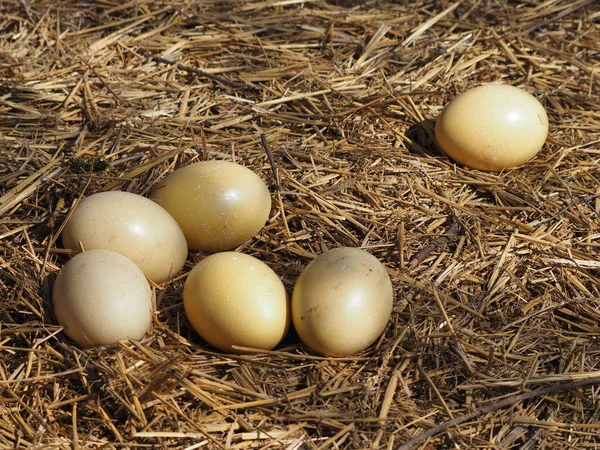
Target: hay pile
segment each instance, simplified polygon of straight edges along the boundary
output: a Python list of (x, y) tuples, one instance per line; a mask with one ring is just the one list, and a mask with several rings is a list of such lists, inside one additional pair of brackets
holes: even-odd
[[(600, 131), (599, 96), (600, 34), (598, 2), (587, 0), (480, 1), (302, 0), (211, 1), (101, 0), (95, 2), (3, 0), (0, 6), (0, 448), (252, 448), (319, 449), (396, 448), (426, 430), (434, 430), (419, 448), (598, 448), (599, 432), (600, 318), (599, 243), (600, 207)], [(315, 255), (335, 246), (361, 246), (376, 255), (390, 271), (396, 292), (393, 319), (377, 344), (355, 357), (332, 359), (311, 354), (292, 334), (275, 352), (222, 355), (202, 343), (186, 322), (180, 297), (185, 274), (165, 286), (155, 286), (158, 308), (154, 328), (143, 341), (83, 352), (64, 338), (51, 313), (51, 280), (68, 258), (60, 245), (60, 226), (80, 197), (102, 190), (120, 189), (146, 195), (154, 183), (176, 168), (203, 159), (229, 159), (245, 164), (268, 181), (276, 199), (272, 219), (257, 237), (238, 249), (266, 261), (291, 289), (299, 273)], [(445, 103), (471, 86), (499, 80), (531, 91), (546, 106), (552, 127), (546, 147), (531, 164), (500, 174), (459, 168), (440, 153), (433, 140), (433, 123)], [(280, 175), (277, 180), (261, 141), (263, 132)], [(464, 422), (444, 430), (432, 428), (453, 419)], [(190, 254), (185, 272), (205, 255)]]

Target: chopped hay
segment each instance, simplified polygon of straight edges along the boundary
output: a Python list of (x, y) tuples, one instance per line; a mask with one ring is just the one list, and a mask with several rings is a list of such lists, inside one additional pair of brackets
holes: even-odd
[[(600, 124), (599, 103), (600, 32), (598, 3), (590, 0), (413, 2), (387, 0), (117, 1), (51, 1), (3, 0), (0, 4), (0, 448), (394, 449), (434, 426), (479, 411), (480, 415), (444, 430), (436, 429), (417, 448), (599, 448), (600, 315), (600, 240)], [(281, 276), (288, 289), (312, 257), (335, 246), (363, 246), (387, 266), (396, 290), (395, 311), (384, 336), (367, 351), (350, 358), (324, 358), (309, 352), (292, 333), (275, 351), (225, 355), (212, 350), (193, 333), (184, 316), (180, 295), (185, 275), (155, 289), (158, 308), (153, 329), (141, 342), (125, 342), (110, 348), (81, 351), (64, 338), (51, 313), (51, 282), (69, 256), (60, 248), (60, 227), (81, 197), (102, 190), (120, 189), (146, 195), (154, 183), (176, 168), (203, 159), (230, 159), (246, 165), (268, 180), (275, 199), (272, 218), (259, 235), (238, 249), (262, 259)], [(545, 149), (529, 164), (497, 175), (457, 166), (440, 153), (433, 139), (433, 122), (448, 100), (472, 86), (498, 80), (528, 89), (546, 106), (552, 127)], [(205, 255), (191, 253), (184, 272)], [(272, 152), (272, 165), (260, 134)]]

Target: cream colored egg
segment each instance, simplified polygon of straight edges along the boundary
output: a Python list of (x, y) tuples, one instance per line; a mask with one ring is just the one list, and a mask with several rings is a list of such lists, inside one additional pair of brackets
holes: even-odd
[(256, 174), (247, 168), (232, 162), (216, 160), (196, 163), (179, 169), (166, 178), (155, 187), (150, 197), (169, 212), (178, 222), (191, 249), (208, 252), (230, 250), (249, 240), (261, 230), (269, 216), (271, 205), (270, 193), (264, 181)]
[(436, 140), (441, 148), (449, 157), (462, 164), (477, 169), (489, 171), (497, 171), (522, 165), (534, 157), (541, 149), (548, 135), (548, 119), (545, 109), (537, 99), (526, 91), (509, 85), (499, 84), (492, 84), (477, 87), (460, 94), (446, 106), (437, 121), (435, 129)]
[(179, 226), (166, 210), (147, 198), (136, 194), (118, 191), (95, 193), (81, 201), (68, 221), (62, 233), (63, 246), (70, 249), (79, 250), (81, 242), (85, 250), (102, 249), (119, 252), (136, 263), (150, 280), (160, 283), (172, 278), (182, 269), (187, 257), (187, 243)]
[(148, 281), (138, 266), (119, 253), (106, 250), (90, 250), (77, 255), (67, 262), (57, 276), (53, 289), (53, 309), (59, 324), (64, 327), (65, 334), (71, 339), (84, 348), (111, 345), (121, 340), (132, 339), (141, 339), (150, 327), (152, 318), (152, 294)]
[(229, 352), (234, 350), (232, 346), (248, 347), (269, 350), (276, 346), (286, 334), (289, 326), (289, 304), (285, 289), (279, 277), (265, 263), (251, 256), (233, 252), (224, 252), (211, 255), (198, 263), (190, 273), (184, 285), (183, 298), (186, 315), (196, 332), (208, 343), (221, 350)]
[(292, 317), (294, 326), (301, 340), (309, 347), (322, 354), (339, 357), (351, 355), (365, 349), (379, 337), (384, 330), (390, 318), (393, 304), (393, 288), (387, 271), (377, 258), (365, 251), (357, 248), (337, 248), (325, 252), (317, 257), (304, 269), (295, 285), (292, 298)]

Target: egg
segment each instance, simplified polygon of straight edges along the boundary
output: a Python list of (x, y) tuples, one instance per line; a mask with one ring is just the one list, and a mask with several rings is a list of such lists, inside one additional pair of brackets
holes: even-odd
[(192, 164), (175, 171), (156, 186), (149, 197), (166, 209), (174, 217), (181, 227), (191, 249), (206, 252), (231, 250), (255, 236), (263, 227), (269, 216), (271, 207), (271, 196), (265, 183), (256, 173), (241, 165), (228, 161), (214, 160)]
[(200, 261), (189, 274), (184, 285), (183, 296), (184, 307), (188, 320), (199, 335), (207, 342), (220, 350), (228, 352), (235, 351), (232, 346), (248, 347), (269, 350), (276, 346), (286, 334), (289, 326), (289, 304), (285, 288), (276, 273), (263, 262), (249, 255), (233, 252), (224, 252), (214, 254)]
[(187, 258), (187, 245), (184, 234), (175, 220), (167, 211), (152, 201), (142, 196), (128, 192), (112, 191), (93, 194), (80, 202), (66, 224), (62, 234), (63, 245), (68, 249), (79, 250), (81, 242), (85, 250), (102, 249), (119, 252), (137, 264), (148, 278), (158, 284), (174, 277), (182, 268)]
[(98, 249), (83, 252), (75, 256), (66, 263), (58, 274), (53, 287), (53, 310), (59, 324), (64, 327), (64, 333), (77, 344), (85, 348), (111, 345), (121, 340), (142, 338), (150, 327), (152, 318), (152, 294), (148, 281), (138, 266), (120, 253)]
[(294, 287), (292, 298), (292, 318), (294, 326), (301, 340), (309, 347), (321, 354), (338, 357), (352, 355), (367, 348), (382, 334), (390, 318), (393, 304), (393, 290), (391, 281), (386, 269), (376, 257), (361, 249), (343, 247), (326, 251), (317, 257), (303, 270)]
[(444, 108), (436, 123), (435, 130), (436, 139), (441, 149), (451, 158), (459, 163), (472, 168), (488, 171), (497, 171), (522, 165), (534, 157), (541, 149), (548, 135), (548, 117), (544, 108), (536, 98), (524, 90), (506, 84), (491, 84), (473, 88), (459, 95)]

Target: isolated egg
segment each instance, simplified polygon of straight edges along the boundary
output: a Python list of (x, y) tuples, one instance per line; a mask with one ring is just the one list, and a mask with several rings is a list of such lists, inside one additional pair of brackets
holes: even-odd
[(320, 353), (331, 356), (347, 356), (363, 350), (373, 343), (383, 332), (389, 320), (393, 304), (393, 288), (387, 271), (377, 258), (365, 251), (357, 248), (338, 248), (325, 252), (317, 257), (304, 269), (295, 285), (292, 298), (292, 317), (294, 326), (300, 338), (307, 346)]
[(84, 348), (111, 345), (121, 340), (142, 338), (151, 325), (152, 313), (152, 294), (148, 281), (138, 266), (119, 253), (106, 250), (90, 250), (76, 255), (66, 263), (56, 278), (53, 289), (53, 307), (55, 316), (69, 338)]
[(202, 251), (221, 251), (233, 249), (256, 235), (263, 227), (269, 216), (271, 205), (271, 199), (269, 191), (263, 180), (249, 169), (233, 162), (216, 160), (195, 163), (175, 171), (156, 186), (149, 197), (166, 209), (178, 222), (191, 249)]
[(548, 119), (545, 109), (537, 99), (526, 91), (509, 85), (499, 84), (490, 84), (471, 89), (459, 95), (446, 106), (437, 121), (435, 128), (435, 136), (440, 147), (449, 157), (462, 164), (479, 170), (496, 171), (521, 165), (533, 158), (541, 149), (547, 137), (548, 131)]
[(187, 246), (185, 238), (177, 223), (166, 210), (147, 198), (136, 194), (118, 191), (95, 193), (81, 201), (68, 221), (62, 233), (63, 246), (70, 249), (79, 250), (81, 242), (85, 250), (102, 249), (119, 252), (137, 264), (150, 280), (160, 283), (172, 278), (182, 269), (187, 257)]
[(189, 274), (184, 286), (183, 296), (185, 312), (191, 324), (198, 334), (211, 345), (224, 351), (233, 351), (232, 345), (269, 350), (276, 346), (286, 334), (289, 324), (289, 305), (285, 289), (281, 281), (274, 271), (261, 261), (251, 256), (233, 252), (224, 252), (211, 255), (199, 262)]

